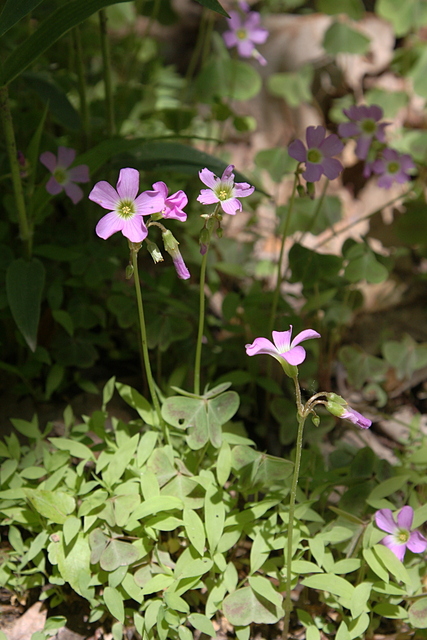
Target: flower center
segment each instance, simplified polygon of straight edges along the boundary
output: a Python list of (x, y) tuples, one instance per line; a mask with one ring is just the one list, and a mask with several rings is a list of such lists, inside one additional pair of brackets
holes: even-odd
[(117, 209), (117, 213), (120, 217), (124, 219), (128, 219), (132, 217), (135, 213), (135, 207), (133, 201), (127, 200), (121, 200), (119, 204)]
[(235, 34), (239, 40), (245, 40), (247, 37), (247, 32), (245, 29), (241, 28), (237, 30), (236, 30)]
[(219, 200), (220, 201), (224, 201), (228, 200), (233, 197), (233, 190), (234, 184), (233, 182), (229, 183), (221, 181), (216, 187), (214, 191)]
[(399, 529), (396, 536), (398, 544), (405, 544), (409, 541), (410, 535), (409, 531), (404, 529)]
[(312, 148), (308, 150), (307, 155), (307, 160), (312, 163), (320, 163), (323, 157), (320, 151), (316, 148)]
[(62, 185), (66, 183), (68, 180), (68, 172), (64, 169), (60, 167), (58, 167), (54, 170), (53, 175), (54, 177), (57, 182)]
[(393, 161), (387, 164), (387, 172), (390, 174), (395, 174), (399, 171), (400, 167), (400, 165), (397, 161)]
[(375, 121), (371, 119), (366, 119), (361, 122), (361, 128), (363, 132), (364, 133), (370, 135), (374, 134), (376, 130), (377, 126)]

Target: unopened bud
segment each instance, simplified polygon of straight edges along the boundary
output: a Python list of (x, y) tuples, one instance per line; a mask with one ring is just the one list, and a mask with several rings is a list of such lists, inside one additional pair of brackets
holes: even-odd
[(220, 227), (218, 227), (216, 231), (216, 234), (218, 238), (222, 238), (223, 236), (223, 229)]
[(157, 245), (153, 242), (147, 239), (146, 238), (146, 242), (147, 248), (155, 264), (156, 264), (163, 261), (163, 257)]
[(134, 268), (132, 264), (128, 264), (126, 268), (125, 275), (126, 279), (131, 279), (133, 275), (134, 271)]
[(181, 254), (178, 247), (180, 245), (173, 235), (169, 230), (165, 230), (162, 234), (165, 250), (171, 255), (177, 274), (180, 279), (186, 279), (190, 278), (190, 274), (185, 264)]
[(303, 186), (299, 184), (296, 188), (297, 190), (298, 195), (302, 198), (306, 196), (306, 192)]
[(314, 426), (318, 427), (320, 423), (320, 419), (318, 415), (316, 414), (314, 414), (311, 416), (312, 422), (314, 425)]
[(310, 182), (307, 182), (307, 192), (308, 196), (312, 199), (314, 199), (315, 195), (315, 187), (314, 183)]

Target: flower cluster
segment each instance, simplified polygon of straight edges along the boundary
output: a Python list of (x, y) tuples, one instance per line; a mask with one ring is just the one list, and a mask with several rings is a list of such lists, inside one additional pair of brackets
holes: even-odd
[(51, 151), (46, 151), (40, 155), (40, 161), (52, 174), (46, 185), (46, 190), (52, 195), (56, 195), (64, 190), (67, 196), (72, 200), (73, 204), (77, 204), (83, 197), (83, 191), (76, 183), (87, 183), (89, 180), (89, 170), (88, 166), (83, 164), (70, 168), (75, 158), (77, 152), (73, 149), (59, 146), (57, 158)]
[(412, 530), (414, 511), (410, 506), (404, 506), (399, 512), (395, 521), (392, 511), (386, 508), (376, 512), (375, 517), (376, 524), (378, 528), (388, 533), (380, 542), (390, 549), (400, 561), (403, 561), (407, 548), (414, 553), (422, 553), (426, 551), (427, 547), (427, 540), (420, 532)]
[(251, 10), (247, 2), (241, 1), (239, 5), (240, 12), (236, 11), (230, 11), (230, 17), (227, 21), (230, 30), (223, 32), (223, 38), (226, 45), (229, 48), (237, 47), (238, 54), (243, 58), (254, 58), (262, 65), (266, 65), (267, 61), (258, 51), (255, 47), (255, 45), (264, 43), (268, 36), (268, 30), (260, 25), (260, 13)]

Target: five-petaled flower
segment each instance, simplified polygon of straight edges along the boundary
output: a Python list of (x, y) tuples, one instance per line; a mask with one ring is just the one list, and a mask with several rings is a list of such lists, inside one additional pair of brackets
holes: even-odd
[(308, 339), (321, 337), (319, 333), (310, 329), (304, 330), (295, 336), (291, 342), (292, 328), (290, 324), (290, 330), (281, 332), (275, 331), (272, 332), (273, 342), (263, 337), (256, 338), (252, 344), (245, 345), (247, 355), (251, 356), (261, 354), (267, 354), (272, 356), (280, 362), (284, 360), (291, 366), (296, 366), (300, 364), (305, 360), (306, 352), (302, 346), (299, 346), (301, 342)]
[(413, 509), (409, 506), (404, 506), (398, 513), (396, 522), (390, 509), (381, 509), (375, 513), (375, 520), (378, 527), (389, 534), (382, 539), (381, 543), (390, 549), (401, 562), (404, 559), (406, 548), (415, 553), (423, 553), (427, 548), (427, 540), (419, 531), (411, 531), (414, 513)]
[(57, 195), (63, 190), (72, 201), (76, 205), (84, 195), (82, 189), (74, 183), (85, 183), (89, 181), (89, 170), (88, 166), (83, 164), (75, 167), (69, 168), (75, 159), (76, 153), (74, 149), (59, 146), (57, 158), (52, 152), (48, 151), (41, 154), (39, 158), (41, 162), (52, 174), (46, 185), (46, 189), (50, 195)]
[(185, 193), (181, 190), (169, 196), (168, 195), (168, 186), (163, 182), (160, 181), (153, 184), (153, 190), (159, 194), (163, 199), (163, 205), (160, 211), (164, 219), (175, 219), (184, 222), (187, 218), (187, 214), (182, 210), (188, 203), (188, 199)]
[(330, 180), (335, 179), (343, 169), (342, 164), (336, 159), (331, 157), (341, 152), (344, 146), (341, 140), (334, 134), (325, 137), (326, 133), (326, 129), (322, 126), (308, 126), (306, 132), (307, 150), (302, 141), (298, 139), (293, 141), (288, 148), (288, 152), (290, 156), (298, 161), (306, 163), (306, 169), (302, 174), (307, 182), (318, 182), (323, 174)]
[(347, 109), (343, 109), (344, 114), (348, 117), (351, 122), (345, 123), (341, 123), (338, 127), (338, 131), (339, 135), (345, 138), (353, 138), (357, 139), (356, 149), (355, 152), (357, 157), (362, 160), (366, 160), (374, 137), (381, 143), (385, 143), (385, 128), (390, 123), (384, 122), (379, 122), (383, 116), (383, 110), (378, 105), (365, 106), (367, 105), (355, 106), (354, 105)]
[(230, 18), (227, 20), (230, 30), (223, 33), (223, 38), (226, 45), (229, 48), (236, 46), (239, 55), (244, 58), (254, 57), (262, 65), (266, 65), (268, 61), (259, 53), (255, 47), (256, 44), (263, 44), (266, 40), (268, 36), (268, 30), (260, 25), (260, 14), (254, 11), (250, 11), (249, 6), (246, 2), (239, 2), (242, 15), (235, 11), (230, 11)]
[(235, 183), (233, 171), (235, 165), (228, 165), (224, 171), (221, 178), (218, 178), (213, 172), (206, 168), (199, 172), (200, 180), (210, 189), (202, 189), (200, 194), (197, 199), (200, 202), (205, 205), (220, 203), (222, 210), (228, 214), (233, 215), (242, 210), (242, 204), (238, 198), (246, 197), (250, 195), (254, 192), (255, 188), (247, 183)]
[(381, 157), (376, 159), (370, 166), (371, 170), (380, 176), (378, 180), (378, 186), (388, 189), (392, 186), (393, 182), (402, 183), (408, 182), (411, 178), (408, 172), (415, 168), (414, 162), (409, 154), (400, 154), (395, 149), (387, 148), (383, 150)]
[(105, 209), (111, 210), (97, 223), (96, 232), (98, 236), (104, 239), (119, 231), (132, 242), (141, 242), (146, 238), (148, 231), (142, 217), (163, 210), (165, 203), (165, 198), (157, 191), (146, 191), (137, 196), (139, 189), (139, 172), (132, 168), (125, 168), (120, 170), (118, 182), (115, 189), (105, 181), (98, 182), (93, 188), (89, 195), (89, 199), (95, 202)]

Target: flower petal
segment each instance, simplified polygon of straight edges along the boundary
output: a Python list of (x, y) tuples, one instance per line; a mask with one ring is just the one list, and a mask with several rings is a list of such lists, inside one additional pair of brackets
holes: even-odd
[(116, 187), (119, 195), (121, 199), (129, 200), (134, 201), (138, 193), (139, 187), (139, 171), (133, 168), (124, 168), (120, 170), (118, 181)]
[(318, 148), (324, 139), (325, 138), (326, 130), (323, 126), (308, 126), (306, 132), (306, 139), (308, 148)]
[(48, 181), (46, 185), (46, 189), (48, 193), (52, 195), (56, 195), (60, 193), (63, 189), (63, 185), (62, 185), (52, 176), (51, 176)]
[(230, 199), (223, 201), (221, 201), (221, 206), (224, 212), (230, 215), (235, 215), (237, 212), (242, 210), (242, 205), (240, 201), (236, 198), (230, 198)]
[(203, 168), (199, 173), (199, 177), (202, 182), (211, 189), (215, 188), (219, 180), (219, 179), (213, 172), (206, 168)]
[(413, 520), (414, 512), (411, 506), (404, 506), (400, 511), (397, 517), (397, 525), (401, 528), (409, 530), (411, 529)]
[(289, 330), (280, 332), (276, 331), (272, 332), (273, 341), (276, 347), (278, 353), (281, 354), (290, 350), (291, 346), (292, 325), (291, 324)]
[(122, 234), (126, 237), (132, 242), (141, 242), (148, 236), (148, 231), (146, 226), (141, 216), (134, 216), (126, 220), (125, 219), (122, 229)]
[(212, 189), (202, 189), (199, 196), (197, 197), (197, 201), (198, 201), (205, 205), (212, 204), (219, 202), (219, 199)]
[(360, 129), (358, 125), (357, 124), (353, 122), (348, 122), (350, 123), (343, 123), (339, 124), (338, 128), (338, 132), (341, 137), (348, 138), (358, 135), (360, 133)]
[(317, 331), (309, 329), (306, 329), (297, 334), (293, 340), (292, 339), (291, 346), (292, 348), (300, 343), (305, 340), (310, 339), (316, 338), (320, 338), (321, 336)]
[(292, 142), (288, 147), (288, 154), (299, 162), (305, 162), (307, 155), (307, 151), (304, 145), (301, 140), (297, 139)]
[(72, 182), (69, 182), (64, 185), (65, 194), (66, 193), (68, 197), (72, 200), (73, 204), (77, 204), (83, 197), (84, 195), (82, 189), (76, 184)]
[(306, 352), (304, 348), (300, 346), (295, 346), (297, 347), (292, 348), (281, 356), (291, 365), (296, 366), (300, 364), (305, 360), (306, 356)]
[(81, 183), (85, 183), (89, 182), (90, 178), (89, 171), (89, 166), (82, 164), (84, 165), (79, 165), (70, 169), (68, 173), (69, 173), (69, 177), (71, 181)]
[(393, 533), (397, 530), (397, 525), (393, 517), (392, 511), (389, 509), (380, 509), (375, 514), (375, 520), (377, 527), (388, 533)]
[(169, 218), (176, 219), (180, 221), (186, 221), (188, 215), (182, 210), (188, 203), (188, 199), (186, 194), (181, 190), (166, 199), (165, 204), (165, 209), (163, 213), (163, 217), (167, 219)]
[(327, 157), (333, 156), (339, 154), (343, 150), (344, 146), (343, 142), (339, 139), (337, 135), (331, 134), (320, 143), (319, 148), (324, 156)]
[(407, 543), (407, 547), (414, 553), (423, 553), (427, 548), (427, 540), (419, 531), (415, 531), (411, 533), (409, 541)]
[(152, 185), (153, 189), (154, 190), (159, 192), (162, 197), (166, 200), (166, 199), (168, 195), (168, 189), (167, 185), (164, 182), (160, 181), (158, 182), (157, 182)]
[(115, 189), (106, 181), (101, 181), (96, 183), (88, 196), (90, 200), (95, 202), (102, 207), (111, 211), (115, 209), (120, 200), (119, 196)]
[(104, 239), (108, 238), (115, 233), (122, 230), (124, 221), (114, 211), (107, 214), (101, 218), (97, 224), (95, 229), (96, 233), (100, 238)]
[(255, 187), (250, 185), (247, 183), (235, 183), (234, 186), (234, 195), (239, 198), (243, 197), (247, 197), (251, 195), (255, 190)]
[(136, 215), (140, 216), (145, 215), (150, 215), (153, 213), (162, 211), (164, 207), (165, 202), (163, 196), (157, 191), (144, 191), (134, 200), (134, 204), (136, 208)]
[(262, 337), (257, 337), (252, 344), (246, 344), (245, 347), (247, 355), (251, 356), (261, 354), (267, 354), (277, 358), (279, 354), (276, 348), (272, 342), (267, 339)]
[(364, 160), (367, 158), (370, 146), (371, 146), (372, 138), (371, 136), (366, 136), (362, 135), (358, 138), (355, 151), (356, 155), (359, 159)]
[(397, 543), (393, 535), (388, 535), (381, 540), (382, 544), (390, 549), (401, 562), (403, 561), (405, 554), (407, 545), (405, 543), (401, 544)]
[(63, 168), (67, 168), (71, 165), (74, 160), (77, 152), (73, 149), (60, 146), (59, 145), (58, 150), (58, 166)]
[(237, 45), (238, 41), (238, 39), (234, 31), (227, 31), (222, 34), (225, 43), (228, 48), (231, 48)]
[(42, 164), (52, 173), (53, 173), (57, 166), (57, 159), (55, 155), (51, 152), (47, 151), (41, 154), (39, 159)]
[[(319, 181), (322, 176), (324, 172), (322, 164), (315, 164), (308, 162), (306, 164), (306, 170), (302, 174), (307, 182), (314, 182)], [(324, 159), (323, 162), (325, 162), (329, 159)]]
[(254, 49), (254, 44), (249, 40), (248, 39), (244, 40), (239, 39), (237, 43), (237, 48), (238, 52), (241, 57), (247, 58), (251, 57), (252, 53)]
[(323, 158), (321, 165), (323, 168), (323, 172), (328, 179), (332, 180), (338, 177), (339, 174), (343, 171), (343, 167), (340, 161), (334, 158)]

